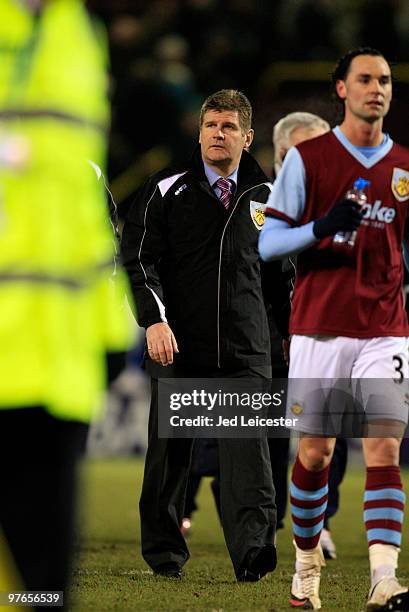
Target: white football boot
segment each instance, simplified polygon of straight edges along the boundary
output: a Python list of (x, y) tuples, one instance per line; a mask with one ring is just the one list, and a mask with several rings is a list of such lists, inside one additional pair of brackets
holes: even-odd
[(366, 612), (409, 612), (409, 589), (400, 585), (395, 576), (388, 576), (381, 579), (370, 591), (366, 607)]
[(321, 567), (326, 565), (320, 543), (316, 548), (305, 551), (298, 548), (294, 542), (296, 550), (296, 563), (297, 570), (293, 577), (290, 600), (290, 605), (295, 608), (306, 610), (317, 610), (321, 609), (321, 601), (319, 597), (319, 591), (321, 571)]

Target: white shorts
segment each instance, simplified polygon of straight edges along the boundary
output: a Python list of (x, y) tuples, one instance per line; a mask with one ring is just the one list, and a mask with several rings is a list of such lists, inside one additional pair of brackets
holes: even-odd
[[(357, 432), (361, 430), (358, 425), (370, 421), (384, 419), (408, 423), (408, 413), (409, 370), (408, 361), (408, 337), (381, 337), (366, 339), (359, 339), (346, 337), (295, 335), (291, 338), (287, 417), (298, 416), (297, 430), (307, 433), (332, 436), (347, 435), (344, 421)], [(352, 430), (349, 435), (355, 435)]]

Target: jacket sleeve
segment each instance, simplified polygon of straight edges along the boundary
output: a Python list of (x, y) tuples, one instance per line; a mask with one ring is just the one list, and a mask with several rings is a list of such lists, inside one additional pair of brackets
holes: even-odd
[(122, 262), (128, 274), (136, 310), (136, 317), (139, 325), (146, 328), (155, 323), (166, 321), (165, 307), (158, 267), (166, 249), (166, 241), (165, 221), (163, 211), (163, 199), (158, 185), (158, 181), (152, 178), (138, 191), (127, 215), (123, 230), (121, 245)]
[(287, 275), (283, 270), (281, 261), (277, 260), (266, 263), (261, 261), (261, 277), (263, 293), (265, 301), (271, 305), (273, 318), (278, 331), (282, 338), (288, 339), (289, 334), (288, 330), (289, 322), (289, 318), (291, 309), (290, 296), (290, 290)]

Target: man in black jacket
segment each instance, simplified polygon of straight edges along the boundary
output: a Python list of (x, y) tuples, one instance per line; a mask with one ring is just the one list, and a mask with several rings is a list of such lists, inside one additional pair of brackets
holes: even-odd
[[(253, 139), (250, 103), (242, 93), (232, 90), (222, 90), (210, 96), (201, 108), (199, 144), (189, 165), (177, 171), (165, 170), (154, 175), (139, 192), (127, 216), (123, 234), (122, 249), (123, 261), (129, 275), (136, 305), (139, 324), (146, 328), (148, 358), (145, 364), (152, 378), (152, 398), (149, 428), (149, 440), (140, 506), (143, 557), (156, 573), (177, 578), (190, 554), (180, 530), (192, 445), (192, 439), (158, 439), (157, 380), (162, 377), (237, 378), (269, 379), (271, 374), (269, 330), (263, 298), (262, 282), (277, 285), (277, 293), (282, 286), (280, 264), (265, 267), (262, 272), (257, 245), (258, 235), (264, 220), (264, 207), (270, 191), (268, 179), (247, 151)], [(267, 440), (259, 439), (219, 439), (222, 520), (225, 538), (238, 581), (257, 581), (276, 566), (274, 539), (276, 513)], [(286, 325), (285, 300), (279, 299), (274, 306), (278, 318)]]

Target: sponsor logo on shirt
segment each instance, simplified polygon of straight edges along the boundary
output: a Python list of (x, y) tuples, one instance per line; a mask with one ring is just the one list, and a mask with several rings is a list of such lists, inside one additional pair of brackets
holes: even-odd
[(398, 201), (401, 202), (407, 201), (409, 198), (409, 172), (405, 170), (398, 168), (394, 168), (392, 176), (391, 186), (393, 194)]
[(250, 212), (251, 218), (255, 226), (259, 230), (261, 230), (264, 224), (265, 220), (265, 214), (266, 204), (251, 200), (250, 203)]
[(363, 222), (365, 225), (369, 225), (377, 227), (383, 227), (383, 224), (387, 223), (388, 224), (392, 223), (396, 215), (396, 210), (393, 208), (382, 206), (382, 200), (377, 200), (372, 204), (368, 203), (362, 206), (363, 216)]

